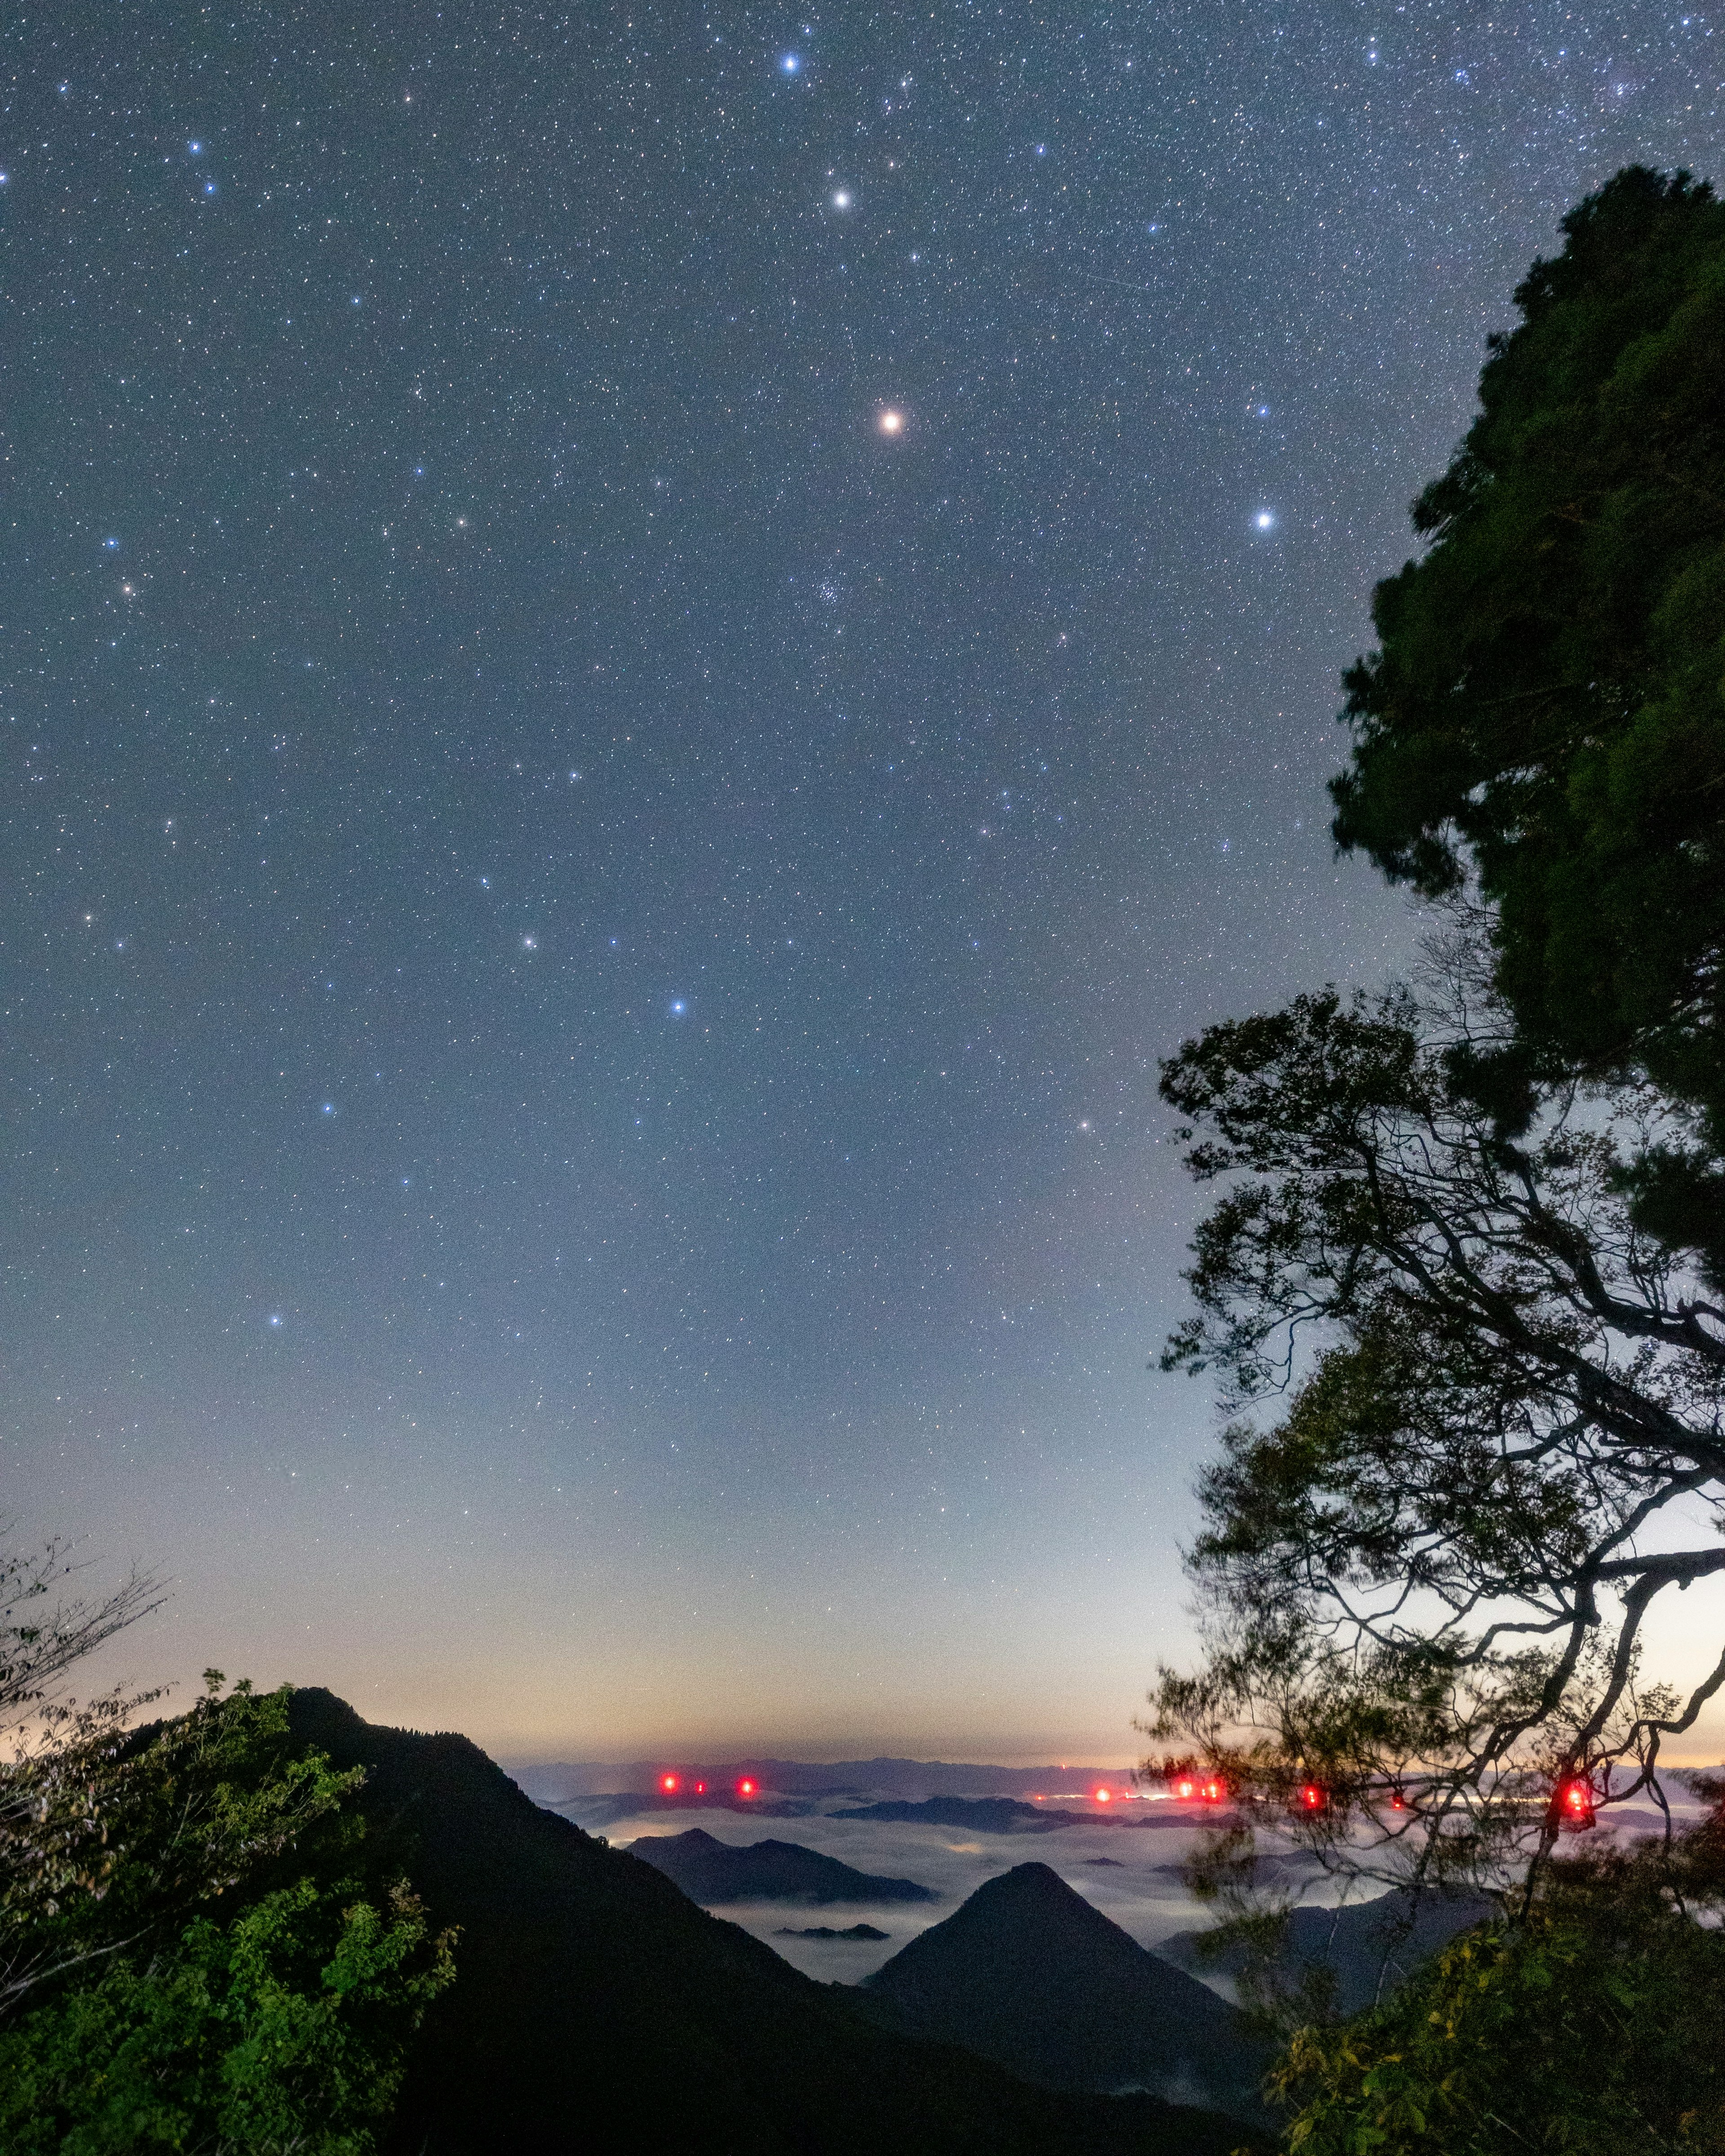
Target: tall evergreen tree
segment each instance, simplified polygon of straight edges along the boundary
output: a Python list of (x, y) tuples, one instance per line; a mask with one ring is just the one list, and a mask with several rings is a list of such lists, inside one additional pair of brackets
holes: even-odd
[(1373, 613), (1380, 646), (1346, 675), (1352, 760), (1334, 784), (1336, 839), (1429, 896), (1455, 890), (1472, 870), (1496, 914), (1497, 983), (1516, 1019), (1516, 1038), (1461, 1074), (1511, 1132), (1526, 1119), (1540, 1077), (1643, 1072), (1692, 1116), (1625, 1166), (1641, 1223), (1725, 1277), (1725, 210), (1705, 184), (1627, 169), (1565, 218), (1563, 254), (1537, 263), (1515, 295), (1521, 326), (1491, 342), (1477, 418), (1449, 469), (1415, 502), (1413, 522), (1430, 549), (1377, 588)]

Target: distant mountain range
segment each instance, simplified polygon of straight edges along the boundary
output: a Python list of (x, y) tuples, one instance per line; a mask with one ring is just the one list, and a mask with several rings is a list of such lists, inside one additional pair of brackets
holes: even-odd
[(610, 1764), (574, 1762), (506, 1762), (506, 1771), (536, 1802), (556, 1804), (578, 1797), (616, 1794), (658, 1794), (666, 1774), (676, 1775), (680, 1794), (689, 1798), (697, 1780), (706, 1782), (708, 1795), (718, 1801), (746, 1779), (768, 1794), (790, 1797), (859, 1796), (922, 1798), (957, 1795), (1077, 1794), (1099, 1784), (1122, 1789), (1132, 1786), (1132, 1769), (1081, 1770), (1052, 1765), (1019, 1768), (990, 1765), (886, 1758), (821, 1764), (767, 1757), (706, 1764), (672, 1758)]
[(1248, 2137), (1232, 2119), (1155, 2099), (1055, 2093), (952, 2047), (913, 2041), (870, 2019), (858, 1993), (806, 1979), (763, 1943), (697, 1907), (661, 1873), (537, 1806), (468, 1739), (374, 1727), (327, 1691), (300, 1689), (290, 1702), (295, 1739), (367, 1774), (360, 1800), (369, 1830), (414, 1883), (434, 1924), (459, 1926), (456, 1983), (433, 2005), (418, 2041), (401, 2104), (379, 2156), (643, 2156), (674, 2148), (721, 2156), (1227, 2156)]
[(817, 1813), (820, 1800), (807, 1798), (739, 1797), (728, 1786), (720, 1791), (666, 1797), (655, 1791), (573, 1796), (555, 1802), (541, 1799), (547, 1809), (562, 1814), (590, 1832), (600, 1832), (621, 1821), (660, 1814), (682, 1814), (696, 1809), (764, 1819), (798, 1819)]
[(880, 1943), (887, 1940), (891, 1935), (863, 1921), (842, 1930), (824, 1925), (803, 1928), (780, 1928), (774, 1936), (808, 1939), (845, 1940), (865, 1943)]
[[(1332, 1908), (1298, 1907), (1290, 1913), (1286, 1945), (1277, 1965), (1278, 1974), (1292, 1986), (1311, 1969), (1327, 1969), (1336, 1979), (1335, 2006), (1343, 2015), (1353, 2015), (1369, 2005), (1461, 1931), (1497, 1914), (1497, 1904), (1484, 1896), (1425, 1893), (1416, 1901), (1403, 1890)], [(1244, 1964), (1243, 1951), (1233, 1948), (1218, 1956), (1205, 1951), (1206, 1932), (1194, 1929), (1163, 1939), (1158, 1953), (1186, 1969), (1237, 1977)]]
[(700, 1829), (674, 1835), (640, 1837), (629, 1845), (629, 1853), (665, 1874), (695, 1902), (706, 1907), (761, 1901), (816, 1906), (851, 1903), (926, 1903), (940, 1898), (928, 1888), (907, 1879), (870, 1875), (803, 1845), (768, 1839), (742, 1847), (732, 1846)]
[(1095, 2091), (1142, 2089), (1204, 2101), (1267, 2123), (1256, 2090), (1270, 2058), (1266, 2047), (1246, 2034), (1235, 2011), (1204, 1984), (1141, 1946), (1044, 1864), (1030, 1861), (987, 1881), (950, 1917), (914, 1938), (858, 1989), (906, 2033), (958, 2045), (1054, 2088)]
[[(1130, 1828), (1191, 1827), (1195, 1817), (1190, 1809), (1169, 1807), (1152, 1812), (1136, 1806), (1129, 1810), (1077, 1812), (1001, 1798), (939, 1797), (919, 1801), (889, 1800), (831, 1813), (832, 1818), (890, 1823), (931, 1824), (990, 1834), (1045, 1833), (1077, 1825), (1125, 1826)], [(1201, 1822), (1208, 1826), (1227, 1823), (1234, 1815), (1205, 1814)]]

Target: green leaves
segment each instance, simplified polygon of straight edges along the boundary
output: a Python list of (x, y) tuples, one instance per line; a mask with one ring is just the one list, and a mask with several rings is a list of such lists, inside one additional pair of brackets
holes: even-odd
[(335, 1773), (320, 1755), (294, 1756), (288, 1735), (285, 1691), (259, 1697), (244, 1684), (229, 1698), (203, 1697), (187, 1714), (140, 1736), (126, 1732), (121, 1707), (112, 1701), (60, 1722), (49, 1748), (0, 1769), (0, 2022), (54, 1972), (137, 1939), (151, 1939), (162, 1922), (270, 1876), (270, 1867), (312, 1835), (337, 1848), (353, 1835), (356, 1822), (336, 1817), (363, 1777)]
[(259, 1697), (244, 1682), (219, 1698), (220, 1673), (208, 1672), (209, 1692), (184, 1717), (131, 1735), (114, 1705), (62, 1723), (60, 1741), (0, 1772), (0, 2147), (86, 2156), (151, 2149), (227, 2148), (365, 2156), (399, 2086), (408, 2041), (429, 1999), (452, 1979), (452, 1937), (433, 1939), (408, 1888), (382, 1877), (352, 1801), (365, 1779), (291, 1743), (285, 1691)]
[(1296, 2108), (1286, 2145), (1304, 2156), (1350, 2156), (1368, 2149), (1392, 2156), (1497, 2156), (1521, 2148), (1558, 2156), (1670, 2156), (1725, 2149), (1725, 2056), (1717, 2035), (1725, 2014), (1725, 1939), (1671, 1905), (1671, 1865), (1649, 1850), (1638, 1856), (1558, 1866), (1522, 1921), (1482, 1927), (1455, 1942), (1381, 2009), (1337, 2028), (1307, 2027), (1295, 2038), (1273, 2078), (1279, 2093)]
[(152, 1952), (111, 1960), (93, 1982), (64, 1990), (0, 2037), (0, 2141), (18, 2156), (109, 2156), (109, 2152), (220, 2147), (313, 2156), (366, 2156), (401, 2084), (407, 2042), (429, 2001), (453, 1976), (449, 1939), (431, 1940), (418, 1904), (401, 1888), (382, 1909), (307, 1878), (266, 1896), (223, 1928), (203, 1917)]

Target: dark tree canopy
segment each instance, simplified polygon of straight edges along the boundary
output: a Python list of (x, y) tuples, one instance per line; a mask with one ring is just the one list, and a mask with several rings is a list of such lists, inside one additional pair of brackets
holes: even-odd
[(1725, 1268), (1725, 210), (1706, 185), (1630, 167), (1566, 218), (1562, 255), (1538, 262), (1515, 295), (1522, 325), (1493, 342), (1480, 385), (1481, 410), (1451, 465), (1416, 501), (1413, 522), (1430, 548), (1376, 589), (1373, 614), (1381, 647), (1346, 675), (1353, 753), (1334, 786), (1336, 839), (1429, 896), (1455, 890), (1471, 868), (1497, 913), (1497, 984), (1517, 1021), (1514, 1049), (1473, 1074), (1479, 1091), (1512, 1127), (1538, 1072), (1640, 1070), (1699, 1116), (1691, 1130), (1634, 1166), (1643, 1221)]

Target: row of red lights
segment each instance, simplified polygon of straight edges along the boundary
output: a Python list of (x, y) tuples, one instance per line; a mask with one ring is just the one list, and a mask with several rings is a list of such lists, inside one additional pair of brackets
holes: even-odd
[[(1561, 1830), (1573, 1832), (1587, 1830), (1596, 1825), (1595, 1796), (1591, 1782), (1585, 1777), (1568, 1777), (1558, 1784), (1552, 1800), (1552, 1815)], [(1219, 1804), (1227, 1799), (1227, 1784), (1219, 1778), (1182, 1774), (1169, 1778), (1170, 1791), (1178, 1799)], [(1295, 1787), (1292, 1801), (1295, 1809), (1307, 1814), (1319, 1814), (1329, 1809), (1330, 1794), (1323, 1784), (1308, 1780)], [(1390, 1791), (1389, 1809), (1399, 1813), (1406, 1810), (1405, 1799), (1399, 1790)], [(1098, 1798), (1105, 1798), (1107, 1793), (1098, 1790)]]
[(1219, 1778), (1186, 1774), (1170, 1778), (1170, 1789), (1174, 1797), (1185, 1801), (1194, 1800), (1207, 1804), (1220, 1804), (1226, 1800), (1228, 1794), (1225, 1784)]
[[(1583, 1831), (1596, 1824), (1594, 1796), (1590, 1781), (1572, 1776), (1558, 1784), (1553, 1800), (1553, 1813), (1560, 1826), (1570, 1831)], [(1228, 1801), (1227, 1784), (1221, 1778), (1179, 1774), (1169, 1779), (1170, 1793), (1178, 1799), (1217, 1805)], [(1330, 1793), (1322, 1784), (1310, 1780), (1296, 1786), (1293, 1799), (1296, 1810), (1310, 1815), (1328, 1810)], [(684, 1787), (682, 1777), (672, 1770), (660, 1775), (658, 1791), (666, 1797), (677, 1795)], [(735, 1782), (733, 1793), (738, 1799), (749, 1799), (758, 1794), (758, 1784), (747, 1775)], [(1106, 1785), (1098, 1785), (1092, 1792), (1093, 1801), (1101, 1805), (1113, 1801), (1115, 1793)], [(691, 1794), (701, 1798), (708, 1794), (708, 1783), (698, 1779), (690, 1784)], [(1406, 1806), (1398, 1790), (1390, 1794), (1390, 1810), (1402, 1811)]]
[[(675, 1772), (667, 1771), (659, 1778), (658, 1791), (667, 1797), (680, 1794), (684, 1787), (683, 1778)], [(743, 1776), (734, 1785), (733, 1794), (742, 1799), (753, 1799), (758, 1793), (758, 1785), (753, 1779)], [(707, 1795), (709, 1785), (705, 1779), (696, 1779), (688, 1785), (690, 1794), (698, 1797)]]

